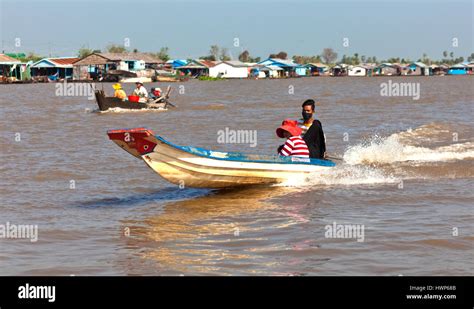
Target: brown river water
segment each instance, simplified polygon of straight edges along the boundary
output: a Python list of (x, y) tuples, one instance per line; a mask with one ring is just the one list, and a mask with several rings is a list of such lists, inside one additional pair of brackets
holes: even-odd
[[(121, 109), (99, 114), (95, 101), (79, 96), (57, 96), (55, 84), (0, 85), (1, 145), (0, 224), (38, 225), (38, 240), (0, 238), (0, 275), (385, 275), (474, 275), (474, 139), (473, 110), (474, 78), (470, 76), (448, 77), (310, 78), (278, 80), (191, 81), (173, 85), (172, 101), (179, 107), (165, 111), (126, 112)], [(117, 147), (105, 134), (108, 129), (147, 127), (174, 143), (227, 151), (272, 154), (282, 142), (275, 135), (275, 129), (284, 118), (300, 118), (301, 104), (307, 98), (317, 98), (316, 116), (323, 122), (329, 153), (345, 159), (325, 174), (277, 186), (227, 190), (180, 188), (163, 180), (142, 162)], [(420, 98), (380, 95), (381, 84), (390, 81), (420, 83)], [(257, 130), (257, 145), (217, 143), (218, 130)], [(363, 239), (326, 237), (327, 226), (335, 223), (364, 226)], [(97, 84), (107, 92), (112, 95), (112, 84)], [(124, 84), (129, 94), (134, 85)]]

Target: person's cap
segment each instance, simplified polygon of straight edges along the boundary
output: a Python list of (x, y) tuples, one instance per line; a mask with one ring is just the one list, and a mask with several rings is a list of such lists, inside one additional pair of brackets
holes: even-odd
[(297, 126), (298, 122), (295, 120), (287, 119), (283, 121), (281, 126), (277, 128), (276, 133), (278, 137), (282, 138), (284, 137), (283, 132), (283, 131), (287, 131), (288, 132), (293, 136), (297, 136), (301, 135), (302, 131), (303, 130)]

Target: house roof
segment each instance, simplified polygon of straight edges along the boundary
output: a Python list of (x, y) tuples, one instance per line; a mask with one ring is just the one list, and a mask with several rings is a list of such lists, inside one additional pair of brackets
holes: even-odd
[[(83, 58), (75, 62), (74, 64), (79, 65), (99, 64), (103, 64), (112, 62), (127, 61), (137, 61), (141, 60), (147, 63), (153, 63), (151, 64), (159, 63), (163, 63), (162, 60), (151, 55), (146, 53), (140, 53), (94, 53)], [(98, 57), (103, 59), (101, 61), (97, 61), (97, 59), (93, 61), (88, 61), (88, 58), (96, 58)]]
[(65, 57), (63, 58), (49, 58), (49, 60), (57, 64), (58, 65), (71, 65), (75, 62), (81, 58), (73, 57)]
[(274, 65), (266, 65), (268, 66), (264, 66), (261, 68), (259, 69), (263, 71), (268, 70), (280, 71), (283, 70), (282, 68)]
[(413, 64), (422, 68), (424, 68), (428, 66), (421, 62), (413, 62), (415, 63), (411, 63)]
[(236, 60), (232, 60), (234, 61), (225, 61), (215, 64), (217, 65), (223, 63), (225, 63), (231, 66), (236, 67), (249, 67), (249, 65), (243, 62)]
[(463, 63), (457, 63), (459, 64), (452, 65), (451, 68), (466, 68), (467, 66)]
[(348, 67), (351, 68), (357, 68), (357, 67), (365, 69), (372, 69), (376, 66), (368, 64), (360, 64), (358, 65), (352, 65)]
[(167, 64), (171, 64), (176, 62), (177, 63), (183, 64), (187, 64), (188, 61), (184, 59), (173, 59), (166, 61)]
[(210, 68), (208, 67), (212, 67), (216, 65), (217, 63), (214, 61), (208, 60), (204, 60), (198, 59), (200, 60), (196, 60), (200, 63), (204, 65), (204, 66)]
[[(34, 67), (52, 67), (67, 68), (71, 68), (73, 67), (73, 63), (79, 60), (80, 60), (80, 58), (72, 57), (65, 57), (61, 58), (45, 58), (38, 61), (31, 66)], [(50, 63), (48, 64), (50, 65), (46, 64), (45, 63)]]
[(186, 65), (178, 67), (178, 69), (203, 69), (212, 67), (216, 65), (216, 62), (208, 60), (204, 60), (198, 59), (200, 60), (193, 60), (189, 61)]
[(114, 61), (135, 60), (142, 60), (146, 62), (147, 63), (162, 63), (164, 62), (160, 59), (149, 54), (145, 53), (141, 53), (137, 52), (138, 53), (101, 53), (99, 54), (106, 58)]
[(16, 59), (11, 57), (4, 54), (0, 54), (0, 64), (18, 64), (22, 62)]
[(306, 64), (309, 65), (317, 67), (328, 67), (328, 65), (321, 63), (310, 63)]
[(293, 61), (293, 60), (286, 59), (272, 58), (268, 58), (268, 59), (261, 61), (257, 64), (263, 64), (267, 62), (275, 63), (280, 64), (287, 67), (295, 67), (300, 66), (300, 65), (294, 62)]

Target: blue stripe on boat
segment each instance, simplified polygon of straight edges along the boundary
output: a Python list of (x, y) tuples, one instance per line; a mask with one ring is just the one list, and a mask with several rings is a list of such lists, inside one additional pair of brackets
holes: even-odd
[(315, 165), (333, 167), (336, 165), (333, 161), (327, 160), (303, 158), (299, 157), (287, 157), (276, 155), (250, 155), (237, 152), (225, 152), (213, 151), (197, 147), (176, 145), (159, 136), (154, 136), (160, 141), (170, 146), (195, 155), (218, 160), (246, 162), (265, 163), (292, 164), (298, 164)]

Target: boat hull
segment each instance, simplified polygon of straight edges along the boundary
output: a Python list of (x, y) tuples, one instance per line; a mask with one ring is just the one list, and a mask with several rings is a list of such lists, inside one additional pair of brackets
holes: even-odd
[(137, 102), (124, 101), (118, 98), (112, 97), (106, 97), (103, 92), (104, 91), (97, 90), (95, 93), (96, 100), (100, 111), (106, 111), (113, 108), (130, 109), (134, 110), (141, 109), (167, 109), (167, 103), (165, 102), (153, 104)]
[[(129, 153), (141, 159), (153, 170), (166, 180), (181, 187), (220, 188), (281, 183), (290, 180), (298, 180), (303, 179), (311, 173), (322, 172), (334, 166), (334, 162), (323, 160), (310, 160), (314, 163), (316, 161), (321, 164), (310, 164), (302, 159), (295, 158), (294, 162), (289, 158), (283, 158), (276, 156), (261, 156), (257, 155), (251, 156), (233, 153), (214, 152), (198, 148), (177, 146), (170, 143), (160, 137), (155, 136), (147, 129), (131, 129), (143, 131), (120, 130), (109, 131), (110, 138)], [(127, 137), (121, 133), (128, 134), (129, 143), (126, 141)]]

